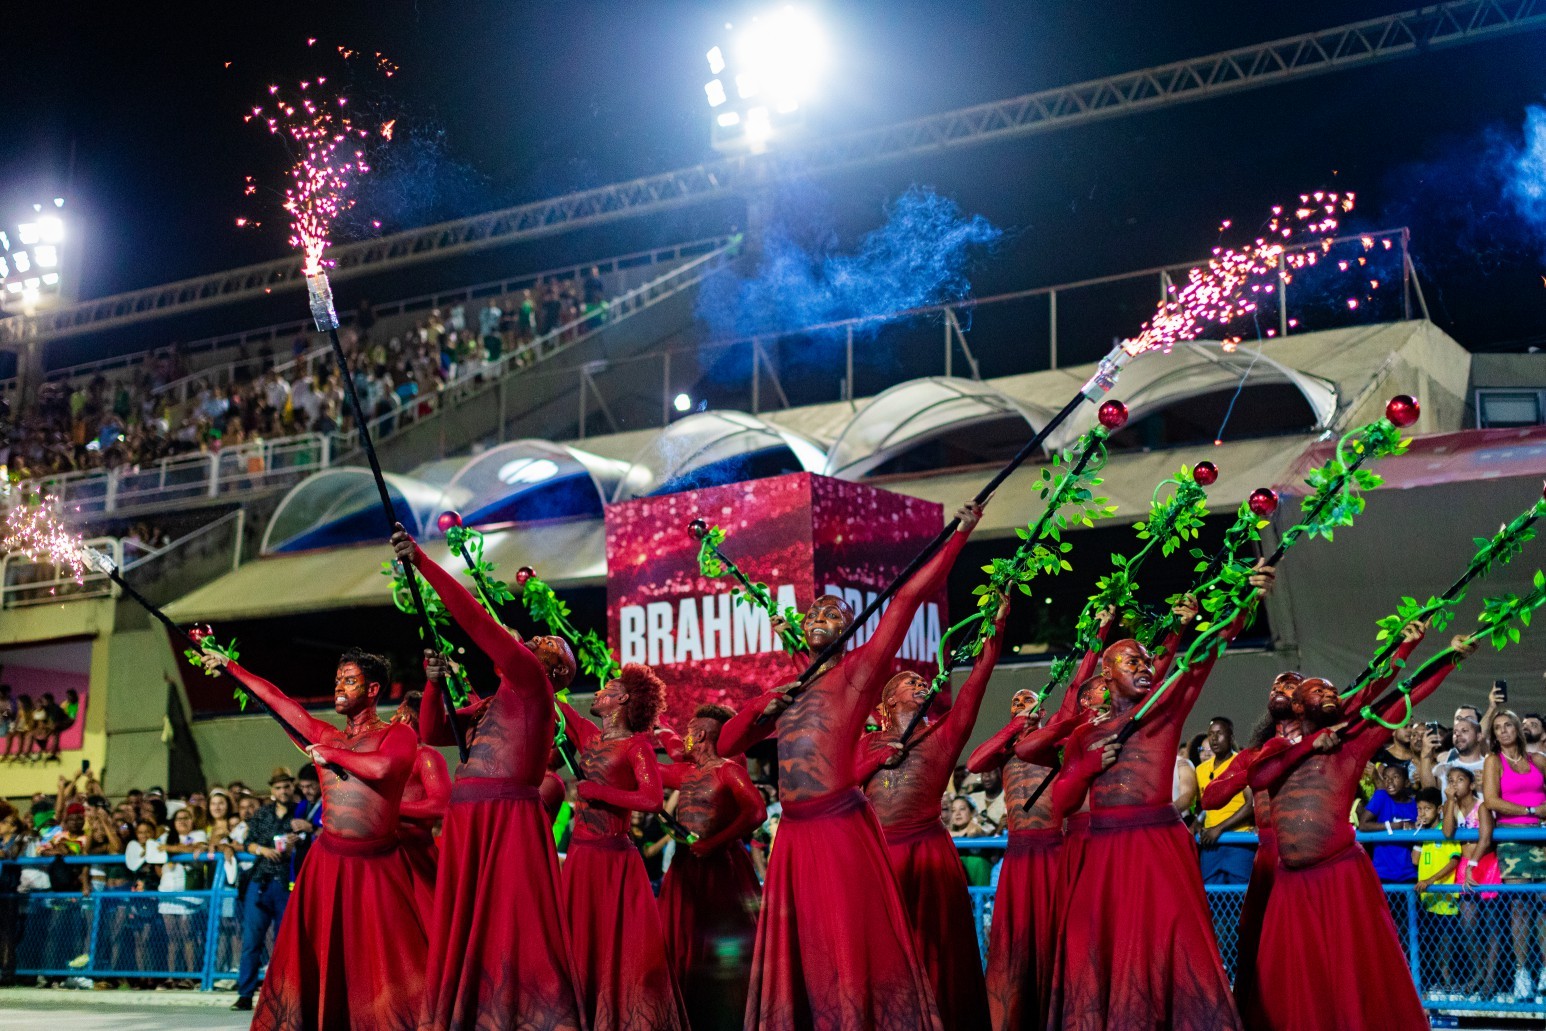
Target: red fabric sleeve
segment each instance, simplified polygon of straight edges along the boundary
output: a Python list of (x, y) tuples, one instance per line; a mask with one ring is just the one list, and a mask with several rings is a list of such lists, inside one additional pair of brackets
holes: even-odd
[(514, 688), (539, 689), (544, 693), (552, 693), (546, 669), (533, 653), (497, 620), (488, 613), (474, 596), (453, 577), (415, 546), (415, 564), (437, 594), (452, 617), (472, 639), (475, 645), (492, 660), (502, 675), (502, 680)]
[(444, 817), (449, 802), (451, 783), (444, 757), (432, 748), (422, 747), (416, 750), (415, 763), (420, 783), (424, 790), (424, 797), (418, 801), (401, 803), (400, 815), (411, 819), (430, 820)]
[(941, 720), (941, 725), (934, 735), (936, 740), (933, 747), (942, 749), (953, 757), (958, 756), (974, 729), (987, 685), (1001, 654), (1005, 619), (999, 619), (994, 624), (995, 633), (985, 641), (967, 679), (963, 684), (950, 711)]
[(567, 737), (579, 748), (589, 747), (601, 734), (596, 725), (573, 709), (567, 702), (557, 702), (563, 717)]
[(656, 760), (652, 750), (643, 735), (636, 735), (631, 740), (629, 761), (635, 777), (635, 788), (629, 791), (600, 781), (588, 779), (581, 781), (578, 789), (584, 798), (603, 802), (619, 808), (645, 812), (658, 812), (663, 806), (663, 794)]
[(765, 803), (745, 770), (733, 763), (725, 763), (718, 770), (735, 800), (736, 818), (719, 832), (695, 843), (694, 850), (707, 853), (747, 836), (763, 823), (766, 817)]
[(1168, 674), (1173, 665), (1179, 651), (1182, 634), (1180, 628), (1170, 632), (1160, 646), (1161, 650), (1160, 658), (1155, 662), (1154, 676), (1157, 682), (1163, 680)]
[[(427, 680), (422, 692), (419, 712), (420, 736), (423, 743), (435, 746), (452, 746), (458, 744), (447, 719), (441, 689), (434, 683)], [(464, 725), (471, 722), (477, 707), (473, 705), (457, 709)]]
[(1201, 797), (1201, 805), (1204, 810), (1219, 810), (1226, 806), (1248, 786), (1250, 769), (1257, 756), (1257, 749), (1247, 749), (1238, 753), (1221, 774), (1215, 776), (1203, 790)]
[(378, 749), (372, 752), (355, 752), (344, 748), (321, 744), (315, 749), (324, 762), (339, 766), (352, 775), (366, 781), (380, 781), (389, 778), (413, 762), (417, 748), (417, 740), (411, 729), (395, 724), (389, 727)]
[(1075, 813), (1080, 809), (1091, 786), (1101, 770), (1101, 759), (1103, 748), (1092, 748), (1096, 736), (1087, 725), (1076, 732), (1069, 741), (1065, 754), (1066, 760), (1059, 775), (1054, 781), (1052, 787), (1054, 812), (1061, 814)]
[(1344, 714), (1351, 718), (1357, 718), (1361, 709), (1376, 700), (1404, 670), (1404, 664), (1422, 640), (1424, 635), (1419, 635), (1414, 641), (1402, 641), (1392, 656), (1388, 673), (1372, 680), (1355, 695), (1346, 700), (1343, 707)]
[(320, 743), (331, 739), (338, 733), (335, 727), (314, 717), (302, 706), (290, 698), (272, 683), (232, 661), (224, 668), (297, 732), (306, 736), (313, 743)]
[(887, 761), (900, 753), (887, 745), (882, 735), (878, 733), (869, 733), (861, 736), (856, 749), (853, 767), (853, 776), (858, 784), (863, 785), (884, 766)]
[(1013, 752), (1014, 745), (1025, 729), (1027, 723), (1023, 717), (1015, 717), (989, 739), (972, 752), (967, 761), (967, 767), (970, 772), (981, 773), (1002, 767)]
[[(1370, 756), (1391, 739), (1393, 735), (1392, 731), (1372, 721), (1360, 719), (1346, 729), (1343, 736), (1347, 739), (1357, 738), (1360, 748), (1368, 751)], [(1451, 658), (1437, 667), (1420, 682), (1413, 687), (1410, 693), (1411, 704), (1414, 708), (1430, 697), (1456, 667), (1455, 660)], [(1387, 722), (1395, 722), (1407, 715), (1407, 705), (1398, 697), (1389, 702), (1378, 714)]]
[(1260, 749), (1248, 775), (1248, 785), (1256, 792), (1275, 790), (1300, 762), (1314, 751), (1314, 740), (1322, 732), (1317, 730), (1306, 733), (1299, 743), (1291, 744), (1281, 738), (1275, 738), (1268, 742)]
[(654, 730), (653, 735), (657, 747), (671, 759), (672, 763), (682, 763), (687, 761), (687, 756), (684, 741), (673, 729), (665, 726), (659, 726)]
[(658, 770), (663, 788), (667, 790), (679, 790), (685, 780), (687, 771), (690, 767), (688, 763), (677, 761), (666, 764), (658, 764)]
[(1015, 756), (1023, 761), (1043, 766), (1055, 765), (1057, 758), (1057, 749), (1065, 743), (1066, 739), (1078, 729), (1082, 721), (1077, 715), (1061, 718), (1020, 738), (1014, 746)]
[(758, 721), (758, 718), (768, 704), (776, 698), (778, 693), (770, 691), (755, 697), (746, 702), (732, 719), (726, 722), (721, 729), (717, 749), (722, 756), (730, 757), (743, 754), (750, 748), (771, 736), (776, 729), (777, 720)]

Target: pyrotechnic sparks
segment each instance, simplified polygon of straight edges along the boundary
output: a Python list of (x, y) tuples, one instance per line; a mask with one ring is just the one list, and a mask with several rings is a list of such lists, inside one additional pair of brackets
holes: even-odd
[[(1133, 356), (1148, 351), (1168, 352), (1178, 343), (1198, 338), (1211, 329), (1217, 330), (1258, 311), (1260, 299), (1275, 296), (1297, 271), (1314, 266), (1330, 249), (1341, 216), (1355, 207), (1353, 193), (1321, 191), (1301, 195), (1292, 209), (1275, 205), (1261, 235), (1243, 249), (1216, 247), (1208, 265), (1188, 270), (1186, 284), (1170, 288), (1169, 295), (1136, 337), (1122, 344)], [(1363, 236), (1359, 241), (1367, 252), (1377, 244), (1373, 237)], [(1232, 349), (1242, 338), (1231, 335), (1224, 340), (1225, 349)], [(1338, 261), (1339, 270), (1347, 271), (1350, 262)], [(1348, 308), (1357, 309), (1358, 300), (1349, 298)], [(1232, 222), (1224, 220), (1220, 229), (1228, 229)], [(1378, 280), (1372, 280), (1370, 288), (1378, 288)], [(1390, 240), (1380, 240), (1388, 251)]]
[(59, 516), (56, 503), (51, 498), (41, 497), (13, 505), (4, 521), (4, 536), (0, 540), (0, 552), (24, 554), (36, 561), (46, 563), (56, 568), (62, 577), (66, 574), (77, 583), (81, 582), (87, 572), (99, 569), (106, 558), (85, 548), (80, 536), (67, 530)]
[[(364, 145), (376, 133), (390, 141), (395, 119), (371, 129), (362, 124), (364, 117), (351, 116), (348, 97), (326, 88), (326, 75), (299, 81), (294, 91), (269, 84), (267, 103), (251, 107), (242, 119), (247, 122), (260, 120), (270, 134), (284, 140), (294, 159), (281, 205), (291, 219), (290, 243), (302, 251), (306, 275), (319, 274), (328, 263), (322, 257), (329, 244), (333, 223), (355, 204), (348, 190), (357, 177), (371, 171)], [(376, 71), (389, 79), (399, 68), (377, 51), (370, 59), (340, 45), (336, 50), (345, 61), (359, 56), (372, 62)], [(248, 176), (243, 194), (251, 197), (256, 191), (255, 180)], [(262, 224), (251, 219), (237, 219), (237, 226), (248, 227)], [(316, 39), (307, 39), (307, 46), (315, 45)]]

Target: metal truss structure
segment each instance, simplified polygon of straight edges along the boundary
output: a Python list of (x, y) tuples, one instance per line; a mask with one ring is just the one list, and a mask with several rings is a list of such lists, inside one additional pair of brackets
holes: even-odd
[[(1035, 93), (757, 155), (739, 156), (330, 249), (333, 280), (365, 275), (489, 247), (514, 243), (749, 192), (762, 184), (797, 175), (809, 176), (1017, 137), (1401, 57), (1546, 26), (1546, 0), (1455, 0), (1401, 13)], [(288, 258), (90, 301), (37, 316), (0, 321), (0, 346), (77, 335), (221, 304), (304, 285), (297, 257)]]

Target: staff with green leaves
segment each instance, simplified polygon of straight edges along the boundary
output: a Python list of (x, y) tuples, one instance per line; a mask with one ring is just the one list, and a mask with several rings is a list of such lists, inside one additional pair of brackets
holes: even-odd
[(786, 606), (781, 612), (767, 584), (753, 581), (738, 565), (724, 554), (722, 546), (727, 538), (727, 532), (696, 517), (688, 525), (688, 535), (700, 543), (698, 563), (700, 574), (708, 578), (718, 578), (728, 573), (741, 586), (731, 592), (735, 601), (752, 605), (765, 611), (771, 620), (782, 620), (779, 631), (780, 639), (786, 651), (792, 655), (809, 651), (800, 627), (802, 615), (793, 606)]

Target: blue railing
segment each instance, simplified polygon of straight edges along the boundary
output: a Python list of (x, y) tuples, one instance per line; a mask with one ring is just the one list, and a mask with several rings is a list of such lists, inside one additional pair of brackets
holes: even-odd
[[(223, 861), (177, 855), (171, 859), (208, 868), (209, 888), (178, 892), (138, 891), (94, 888), (90, 893), (39, 891), (0, 896), (0, 934), (9, 928), (16, 943), (16, 974), (25, 977), (188, 980), (209, 991), (216, 981), (234, 979), (240, 955), (241, 921), (237, 887), (226, 881)], [(1534, 993), (1546, 961), (1533, 920), (1546, 921), (1546, 884), (1494, 884), (1470, 891), (1458, 886), (1436, 886), (1420, 896), (1411, 884), (1387, 884), (1384, 888), (1413, 979), (1427, 1007), (1439, 1014), (1546, 1014), (1546, 992)], [(1224, 967), (1233, 973), (1244, 885), (1205, 885)], [(1532, 990), (1523, 997), (1515, 997), (1514, 914), (1525, 916), (1525, 966)], [(982, 950), (985, 956), (995, 888), (990, 885), (970, 889)], [(1405, 845), (1446, 839), (1438, 831), (1357, 834), (1363, 844)], [(955, 839), (962, 853), (977, 854), (996, 862), (1007, 845), (1007, 837)], [(70, 867), (100, 867), (111, 880), (123, 857), (91, 856), (66, 858)], [(1494, 840), (1546, 843), (1546, 830), (1498, 829)], [(1255, 845), (1255, 834), (1222, 834), (1221, 844)], [(47, 869), (53, 858), (17, 860), (22, 866)], [(1442, 899), (1454, 899), (1453, 914), (1433, 905)], [(1461, 843), (1477, 838), (1475, 832), (1460, 832), (1454, 840)]]

